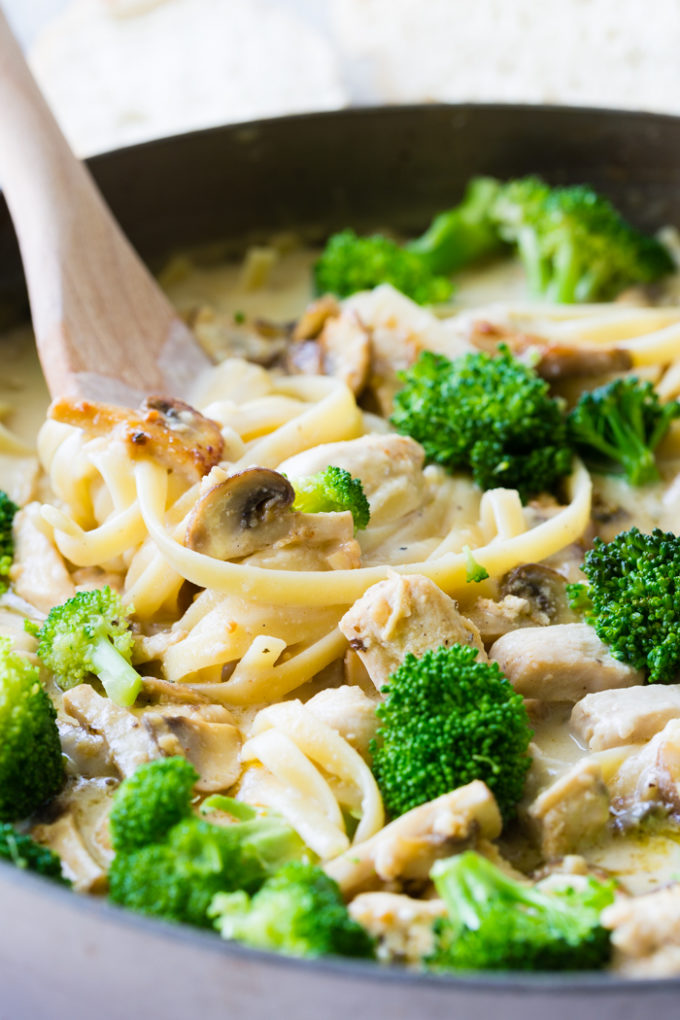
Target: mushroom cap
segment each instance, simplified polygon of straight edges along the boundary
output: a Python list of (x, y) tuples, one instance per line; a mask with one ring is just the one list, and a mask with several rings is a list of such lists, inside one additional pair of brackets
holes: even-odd
[(261, 467), (251, 467), (230, 476), (211, 488), (201, 496), (195, 505), (188, 520), (185, 544), (191, 549), (221, 560), (244, 557), (271, 544), (288, 533), (293, 522), (289, 512), (295, 497), (295, 491), (287, 478), (273, 470)]

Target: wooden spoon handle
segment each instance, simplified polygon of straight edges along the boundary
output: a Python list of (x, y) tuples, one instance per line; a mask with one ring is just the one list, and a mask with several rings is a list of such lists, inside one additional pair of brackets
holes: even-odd
[(38, 88), (3, 15), (0, 10), (0, 179), (18, 236), (27, 281), (39, 355), (51, 393), (135, 405), (143, 392), (186, 396), (198, 373), (208, 366), (208, 360), (120, 230), (84, 165), (74, 156)]

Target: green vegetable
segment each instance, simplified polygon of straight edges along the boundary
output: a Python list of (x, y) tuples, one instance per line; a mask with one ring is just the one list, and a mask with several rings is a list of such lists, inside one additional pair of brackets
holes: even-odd
[(161, 842), (173, 826), (190, 814), (193, 789), (199, 775), (193, 766), (183, 757), (176, 756), (153, 761), (139, 766), (133, 775), (123, 781), (117, 791), (109, 822), (113, 847), (118, 852), (127, 853), (152, 843)]
[(387, 282), (419, 304), (434, 304), (448, 301), (453, 289), (452, 282), (442, 276), (434, 275), (423, 257), (378, 234), (367, 237), (360, 237), (352, 230), (348, 229), (331, 236), (314, 268), (314, 280), (317, 293), (330, 293), (345, 297), (359, 291), (367, 290)]
[(501, 188), (500, 182), (490, 177), (475, 177), (469, 182), (460, 204), (453, 209), (440, 213), (422, 236), (406, 245), (409, 250), (422, 256), (433, 273), (449, 274), (465, 266), (500, 250), (502, 245), (492, 213)]
[(26, 817), (60, 791), (64, 781), (64, 768), (54, 706), (40, 681), (39, 670), (22, 655), (12, 650), (10, 638), (1, 637), (0, 642), (0, 822), (12, 822)]
[(533, 370), (514, 358), (503, 344), (495, 358), (481, 351), (452, 360), (425, 350), (410, 369), (400, 375), (405, 385), (395, 396), (391, 422), (399, 432), (410, 435), (423, 445), (428, 458), (451, 470), (468, 468), (482, 490), (498, 487), (517, 488), (523, 501), (537, 493), (551, 490), (571, 470), (572, 452), (567, 441), (567, 430), (560, 402), (549, 396), (548, 386)]
[(0, 490), (0, 593), (7, 589), (10, 568), (13, 560), (14, 554), (13, 523), (19, 508), (8, 496), (4, 491)]
[[(111, 829), (116, 854), (109, 873), (110, 899), (137, 912), (209, 928), (208, 908), (216, 893), (241, 889), (253, 892), (286, 861), (303, 857), (307, 851), (300, 838), (282, 818), (273, 814), (265, 815), (223, 826), (200, 820), (191, 813), (192, 777), (183, 759), (171, 758), (155, 761), (140, 767), (134, 775), (122, 783), (113, 803)], [(155, 780), (160, 788), (154, 791)]]
[(623, 474), (631, 485), (643, 485), (659, 480), (654, 451), (666, 434), (672, 421), (680, 415), (680, 405), (677, 401), (661, 404), (652, 384), (633, 377), (626, 377), (614, 381), (582, 395), (568, 417), (568, 428), (572, 444), (593, 470)]
[(469, 546), (465, 545), (462, 550), (465, 556), (466, 564), (466, 583), (479, 583), (484, 580), (489, 578), (489, 573), (483, 566), (476, 561)]
[(567, 585), (567, 591), (573, 608), (583, 611), (587, 622), (593, 626), (599, 638), (609, 646), (613, 656), (641, 670), (648, 670), (648, 682), (670, 683), (677, 681), (680, 668), (680, 536), (657, 529), (650, 534), (643, 534), (635, 527), (606, 543), (597, 538), (586, 555), (583, 568), (589, 583)]
[(674, 265), (669, 252), (661, 242), (640, 232), (626, 222), (610, 202), (587, 186), (550, 187), (537, 177), (528, 177), (508, 182), (502, 189), (494, 205), (493, 216), (502, 239), (516, 245), (526, 270), (531, 292), (536, 296), (567, 303), (610, 300), (630, 285), (650, 283), (673, 271)]
[(371, 743), (373, 770), (381, 790), (386, 807), (392, 815), (399, 815), (421, 804), (477, 779), (483, 780), (493, 792), (504, 817), (511, 817), (522, 794), (527, 770), (530, 764), (527, 748), (532, 735), (523, 698), (516, 693), (495, 662), (477, 661), (477, 648), (453, 643), (425, 653), (420, 659), (409, 653), (382, 689), (385, 699), (376, 709), (379, 725), (375, 739)]
[(549, 892), (523, 885), (504, 874), (493, 864), (472, 850), (436, 863), (430, 873), (449, 915), (435, 923), (436, 945), (434, 954), (425, 962), (435, 970), (495, 970), (552, 971), (601, 969), (608, 962), (610, 955), (610, 933), (600, 925), (600, 912), (614, 900), (613, 882), (601, 883), (592, 878), (579, 879), (579, 885)]
[(60, 858), (52, 850), (37, 843), (30, 836), (17, 832), (9, 823), (0, 823), (0, 857), (9, 861), (19, 868), (37, 873), (66, 885), (71, 884), (62, 875)]
[(284, 865), (251, 897), (244, 891), (217, 894), (208, 912), (223, 938), (237, 940), (255, 948), (266, 949), (298, 957), (316, 957), (330, 955), (354, 957), (372, 957), (374, 953), (373, 941), (364, 928), (350, 917), (337, 884), (320, 867), (294, 860)]
[(53, 608), (40, 630), (33, 624), (26, 624), (26, 629), (39, 638), (38, 655), (47, 667), (53, 671), (57, 683), (65, 690), (80, 684), (92, 673), (99, 677), (109, 697), (119, 705), (128, 706), (134, 703), (141, 686), (141, 678), (130, 664), (133, 644), (129, 623), (132, 607), (125, 607), (119, 595), (108, 587), (80, 592), (66, 602)]
[(352, 477), (347, 470), (334, 466), (330, 466), (322, 471), (304, 478), (298, 479), (293, 482), (296, 494), (292, 509), (306, 513), (333, 512), (351, 511), (354, 522), (355, 530), (362, 530), (367, 527), (370, 519), (370, 508), (360, 480)]

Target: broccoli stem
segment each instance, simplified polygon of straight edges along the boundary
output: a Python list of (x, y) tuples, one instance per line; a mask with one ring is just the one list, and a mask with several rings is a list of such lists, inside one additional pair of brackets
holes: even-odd
[(537, 236), (535, 232), (529, 228), (519, 229), (517, 237), (518, 250), (526, 272), (529, 291), (534, 296), (539, 297), (544, 294), (546, 285), (546, 267), (541, 254)]
[(141, 687), (141, 677), (117, 650), (107, 638), (103, 636), (94, 640), (90, 655), (93, 671), (100, 679), (109, 698), (117, 704), (127, 708), (133, 705)]

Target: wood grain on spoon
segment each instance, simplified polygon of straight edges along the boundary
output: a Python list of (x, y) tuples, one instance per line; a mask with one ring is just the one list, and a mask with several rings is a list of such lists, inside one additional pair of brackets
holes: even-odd
[(208, 359), (132, 248), (109, 211), (85, 166), (74, 156), (36, 84), (3, 14), (0, 10), (0, 180), (17, 232), (27, 281), (38, 350), (50, 392), (54, 395), (67, 395), (134, 406), (148, 392), (187, 397), (196, 378), (208, 365)]

